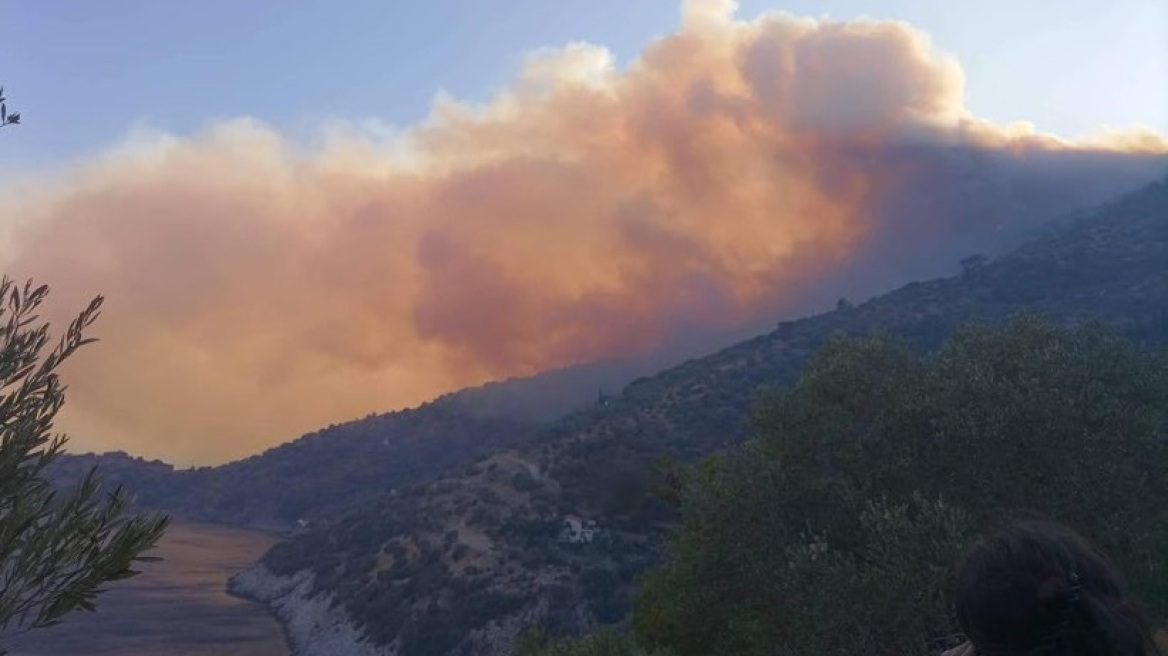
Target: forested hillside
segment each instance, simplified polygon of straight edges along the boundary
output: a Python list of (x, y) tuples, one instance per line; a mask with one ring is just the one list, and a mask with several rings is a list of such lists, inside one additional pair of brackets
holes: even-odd
[[(761, 390), (791, 383), (809, 356), (836, 334), (861, 335), (882, 332), (900, 336), (917, 351), (935, 350), (958, 326), (971, 321), (1000, 323), (1023, 309), (1039, 313), (1061, 324), (1101, 319), (1145, 350), (1168, 344), (1168, 180), (1162, 180), (995, 260), (967, 259), (959, 276), (912, 284), (857, 306), (842, 301), (837, 311), (781, 325), (767, 334), (630, 385), (622, 395), (554, 424), (512, 448), (431, 483), (397, 491), (327, 526), (277, 546), (263, 560), (276, 573), (312, 570), (319, 590), (333, 593), (377, 643), (397, 645), (408, 656), (445, 654), (490, 645), (509, 644), (521, 627), (537, 620), (559, 632), (581, 630), (627, 617), (634, 577), (659, 560), (664, 528), (676, 515), (656, 492), (661, 479), (654, 465), (663, 455), (690, 462), (742, 440), (747, 410)], [(555, 539), (567, 514), (599, 520), (600, 533), (592, 543), (564, 543)]]
[(637, 373), (645, 371), (646, 363), (598, 363), (476, 387), (449, 394), (414, 409), (373, 415), (321, 429), (258, 455), (221, 466), (179, 470), (166, 463), (115, 453), (99, 455), (63, 455), (53, 466), (52, 476), (58, 485), (71, 485), (97, 464), (109, 484), (123, 484), (134, 493), (140, 506), (161, 509), (189, 519), (281, 529), (293, 528), (303, 519), (312, 524), (401, 485), (429, 480), (441, 472), (463, 466), (532, 434), (536, 427), (576, 409), (597, 403), (599, 393), (617, 391)]

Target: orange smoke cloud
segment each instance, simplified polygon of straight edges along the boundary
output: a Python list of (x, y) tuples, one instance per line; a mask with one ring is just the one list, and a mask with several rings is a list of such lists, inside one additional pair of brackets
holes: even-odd
[(256, 121), (238, 120), (215, 125), (193, 139), (150, 135), (36, 188), (8, 189), (3, 200), (22, 220), (3, 247), (5, 270), (53, 284), (58, 308), (76, 308), (96, 292), (109, 298), (95, 333), (103, 341), (78, 356), (68, 373), (72, 392), (65, 419), (77, 449), (118, 448), (186, 463), (216, 462), (247, 455), (329, 422), (416, 403), (460, 386), (601, 358), (645, 352), (677, 341), (691, 328), (715, 332), (810, 307), (843, 290), (867, 294), (911, 276), (931, 274), (963, 249), (990, 244), (1001, 227), (1102, 199), (1162, 173), (1168, 142), (1156, 134), (1112, 135), (1094, 144), (1072, 144), (1019, 127), (1001, 128), (968, 115), (959, 65), (935, 52), (925, 36), (900, 22), (817, 22), (771, 13), (749, 22), (734, 19), (732, 2), (689, 2), (677, 32), (648, 45), (638, 60), (619, 71), (607, 50), (581, 43), (533, 55), (512, 85), (482, 108), (440, 98), (427, 121), (388, 141), (353, 128), (332, 131), (319, 149), (300, 148)]

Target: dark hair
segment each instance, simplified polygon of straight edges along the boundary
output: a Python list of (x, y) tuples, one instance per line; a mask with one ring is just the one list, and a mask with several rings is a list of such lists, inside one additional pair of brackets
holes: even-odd
[(1122, 575), (1102, 551), (1069, 528), (1053, 522), (1029, 519), (1016, 520), (977, 541), (966, 554), (958, 569), (956, 585), (956, 616), (979, 656), (1049, 655), (1054, 656), (1142, 656), (1159, 653), (1138, 610), (1129, 595)]

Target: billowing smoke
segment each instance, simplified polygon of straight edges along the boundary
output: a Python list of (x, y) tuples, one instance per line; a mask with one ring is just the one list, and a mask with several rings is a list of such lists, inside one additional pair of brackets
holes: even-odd
[(183, 462), (216, 462), (248, 454), (330, 422), (418, 402), (461, 386), (584, 361), (636, 354), (816, 308), (842, 294), (870, 294), (911, 277), (948, 272), (958, 256), (989, 248), (1017, 227), (1136, 186), (1164, 173), (1168, 142), (1152, 133), (1122, 134), (1080, 144), (979, 120), (964, 109), (962, 70), (909, 25), (892, 22), (827, 22), (769, 13), (749, 22), (734, 18), (732, 2), (690, 2), (677, 32), (648, 44), (637, 60), (619, 70), (606, 50), (582, 43), (533, 55), (510, 87), (479, 108), (440, 98), (426, 121), (390, 138), (352, 127), (329, 130), (319, 146), (303, 147), (251, 119), (214, 124), (198, 136), (137, 135), (121, 148), (54, 178), (10, 187), (0, 201), (20, 222), (0, 245), (5, 271), (51, 283), (61, 318), (99, 292), (109, 297), (94, 346), (78, 356), (69, 373), (71, 396), (65, 423), (77, 449), (117, 448)]

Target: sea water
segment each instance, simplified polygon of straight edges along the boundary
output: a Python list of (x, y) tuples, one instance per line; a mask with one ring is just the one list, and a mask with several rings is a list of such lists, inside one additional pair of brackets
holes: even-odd
[(201, 524), (173, 523), (151, 555), (163, 557), (164, 561), (139, 563), (140, 576), (108, 585), (108, 591), (97, 598), (95, 613), (79, 611), (68, 616), (62, 624), (0, 640), (12, 656), (285, 656), (290, 653), (280, 623), (263, 608), (228, 594), (226, 588), (228, 576), (254, 563), (278, 538), (265, 532)]

